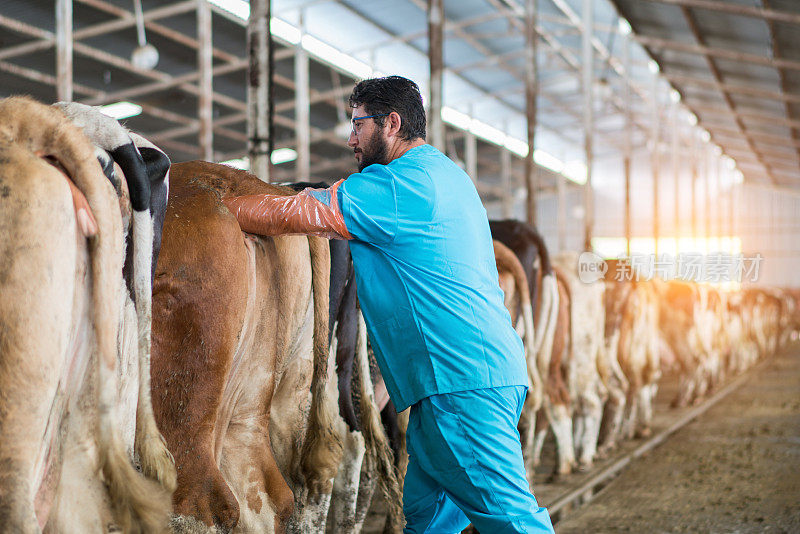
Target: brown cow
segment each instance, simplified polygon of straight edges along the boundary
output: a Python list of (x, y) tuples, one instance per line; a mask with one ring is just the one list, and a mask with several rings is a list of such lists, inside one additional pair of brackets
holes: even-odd
[(532, 483), (534, 470), (532, 452), (536, 413), (542, 407), (543, 389), (535, 347), (535, 338), (532, 306), (529, 287), (525, 273), (519, 260), (512, 250), (497, 240), (493, 240), (493, 244), (500, 285), (504, 292), (504, 301), (516, 330), (523, 329), (523, 340), (530, 387), (519, 423), (520, 437), (529, 482)]
[(568, 386), (572, 354), (571, 347), (571, 297), (566, 277), (559, 267), (553, 267), (558, 294), (556, 301), (557, 307), (547, 372), (543, 380), (545, 388), (542, 410), (537, 414), (536, 429), (532, 458), (533, 466), (539, 465), (542, 450), (548, 429), (552, 428), (556, 440), (557, 454), (554, 476), (566, 475), (572, 472), (576, 464), (572, 431), (572, 400)]
[(659, 297), (659, 324), (661, 333), (673, 352), (680, 370), (679, 391), (672, 403), (673, 406), (684, 406), (690, 403), (699, 402), (709, 386), (708, 368), (713, 330), (713, 313), (708, 310), (708, 289), (698, 284), (674, 280), (667, 282), (656, 282)]
[(333, 480), (341, 455), (341, 443), (331, 427), (336, 410), (334, 384), (328, 380), (327, 362), (329, 258), (327, 241), (303, 236), (258, 237), (242, 233), (236, 220), (221, 201), (222, 197), (262, 193), (293, 194), (290, 190), (269, 185), (245, 172), (205, 161), (172, 165), (170, 196), (165, 221), (161, 251), (154, 281), (152, 383), (154, 412), (178, 467), (178, 486), (173, 499), (175, 513), (195, 517), (207, 525), (250, 532), (317, 531), (323, 529)]

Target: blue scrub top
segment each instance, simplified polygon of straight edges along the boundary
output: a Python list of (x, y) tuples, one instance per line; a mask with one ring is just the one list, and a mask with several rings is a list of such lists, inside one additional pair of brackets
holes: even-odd
[(338, 198), (347, 228), (353, 238), (350, 244), (360, 302), (372, 345), (389, 393), (398, 411), (402, 410), (430, 395), (493, 387), (529, 385), (522, 342), (513, 327), (500, 288), (487, 216), (474, 185), (467, 174), (437, 149), (426, 144), (411, 149), (387, 165), (374, 164), (348, 177), (339, 189)]

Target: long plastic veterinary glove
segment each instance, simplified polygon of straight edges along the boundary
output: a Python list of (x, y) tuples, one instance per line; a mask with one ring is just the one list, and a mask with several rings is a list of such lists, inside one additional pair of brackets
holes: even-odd
[(221, 199), (237, 219), (242, 230), (250, 233), (268, 236), (287, 234), (304, 234), (336, 239), (351, 239), (339, 207), (337, 196), (338, 188), (344, 180), (340, 180), (328, 189), (307, 188), (296, 195), (287, 196), (267, 194), (248, 195)]

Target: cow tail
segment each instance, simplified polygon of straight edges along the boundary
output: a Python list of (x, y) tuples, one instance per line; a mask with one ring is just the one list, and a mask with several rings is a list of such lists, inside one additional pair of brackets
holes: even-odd
[(504, 267), (508, 269), (513, 275), (517, 292), (520, 296), (521, 306), (525, 331), (523, 341), (525, 349), (526, 361), (531, 390), (528, 400), (528, 413), (534, 413), (541, 407), (543, 396), (543, 386), (540, 372), (537, 366), (537, 362), (533, 313), (530, 290), (526, 275), (516, 256), (510, 253), (510, 259), (514, 261), (503, 261)]
[(0, 116), (19, 119), (0, 121), (0, 135), (27, 144), (29, 149), (38, 155), (54, 157), (63, 166), (71, 180), (85, 196), (97, 223), (97, 234), (88, 239), (91, 269), (93, 326), (96, 340), (95, 376), (97, 396), (98, 454), (116, 520), (125, 532), (159, 532), (166, 528), (170, 506), (169, 497), (157, 485), (143, 477), (132, 466), (117, 427), (118, 421), (116, 410), (118, 403), (116, 367), (117, 357), (117, 333), (119, 322), (117, 291), (123, 256), (122, 227), (117, 198), (111, 185), (102, 173), (91, 145), (80, 129), (69, 121), (62, 112), (26, 97), (12, 97), (0, 102)]
[(308, 237), (310, 250), (312, 273), (312, 290), (314, 310), (313, 373), (311, 389), (312, 395), (310, 417), (306, 439), (303, 444), (301, 467), (311, 499), (331, 492), (334, 479), (343, 454), (343, 446), (340, 438), (334, 429), (333, 413), (337, 411), (326, 393), (328, 378), (327, 360), (328, 356), (329, 287), (330, 281), (330, 254), (327, 240), (315, 237)]
[(139, 474), (132, 466), (124, 444), (118, 431), (118, 399), (116, 370), (118, 311), (116, 305), (116, 290), (122, 268), (123, 247), (121, 221), (119, 216), (114, 217), (113, 210), (118, 210), (118, 203), (111, 185), (99, 171), (99, 165), (95, 174), (90, 180), (72, 178), (84, 193), (97, 221), (98, 233), (90, 239), (93, 291), (92, 308), (98, 354), (95, 373), (98, 403), (98, 430), (100, 463), (117, 521), (124, 532), (151, 532), (163, 530), (168, 518), (170, 500), (159, 488)]
[(558, 317), (558, 312), (560, 303), (559, 299), (558, 284), (555, 273), (552, 271), (542, 277), (542, 303), (539, 310), (538, 322), (539, 326), (536, 330), (536, 334), (534, 343), (540, 376), (548, 376), (554, 338)]
[(133, 281), (137, 319), (138, 339), (139, 391), (136, 418), (135, 450), (139, 457), (143, 473), (150, 478), (158, 480), (167, 491), (173, 492), (177, 485), (177, 477), (173, 458), (156, 424), (152, 405), (150, 381), (152, 300), (151, 268), (153, 249), (153, 223), (149, 210), (133, 211)]
[(121, 222), (119, 217), (113, 217), (113, 210), (118, 210), (118, 203), (111, 186), (102, 174), (98, 173), (94, 181), (105, 187), (94, 186), (94, 191), (85, 189), (76, 179), (76, 184), (84, 193), (98, 223), (98, 234), (90, 240), (93, 286), (93, 315), (99, 356), (96, 360), (96, 371), (98, 406), (99, 449), (102, 472), (107, 485), (116, 520), (124, 532), (151, 532), (163, 530), (168, 519), (170, 500), (157, 486), (143, 477), (133, 468), (117, 427), (119, 419), (117, 413), (118, 401), (116, 367), (118, 313), (115, 304), (116, 289), (122, 269), (123, 247)]
[(362, 313), (358, 311), (358, 340), (356, 354), (358, 369), (358, 382), (360, 402), (360, 424), (366, 447), (366, 459), (370, 472), (378, 471), (381, 488), (388, 506), (394, 508), (389, 512), (389, 516), (402, 517), (402, 493), (395, 467), (393, 453), (382, 425), (380, 414), (375, 401), (368, 357), (366, 327)]

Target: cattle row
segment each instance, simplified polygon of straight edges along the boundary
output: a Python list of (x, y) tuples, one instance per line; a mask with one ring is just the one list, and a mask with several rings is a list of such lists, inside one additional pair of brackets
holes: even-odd
[[(75, 104), (53, 107), (15, 96), (0, 102), (0, 523), (10, 532), (209, 532), (359, 532), (375, 492), (380, 491), (389, 505), (388, 532), (402, 530), (401, 491), (404, 468), (404, 415), (395, 413), (370, 351), (346, 243), (301, 236), (259, 237), (243, 233), (222, 198), (253, 194), (293, 194), (290, 189), (264, 183), (246, 172), (203, 161), (170, 165), (162, 151), (92, 108)], [(726, 293), (710, 287), (676, 283), (582, 283), (577, 276), (575, 255), (549, 256), (540, 236), (530, 227), (512, 220), (491, 222), (500, 280), (509, 310), (524, 340), (531, 388), (520, 423), (520, 434), (531, 479), (549, 428), (557, 438), (559, 474), (586, 467), (621, 438), (649, 432), (654, 394), (668, 354), (673, 354), (683, 381), (679, 403), (695, 402), (727, 374), (739, 372), (778, 347), (797, 324), (797, 295), (763, 289)]]
[[(709, 285), (675, 280), (622, 280), (614, 276), (620, 267), (612, 260), (606, 279), (586, 284), (578, 277), (579, 255), (564, 252), (551, 259), (541, 238), (532, 227), (516, 221), (491, 222), (494, 237), (513, 251), (526, 275), (535, 312), (523, 312), (524, 304), (513, 295), (525, 290), (503, 281), (512, 276), (507, 254), (497, 255), (501, 286), (506, 292), (508, 312), (521, 324), (534, 315), (535, 351), (528, 353), (528, 365), (533, 384), (542, 383), (543, 398), (533, 395), (520, 422), (520, 433), (529, 477), (532, 483), (535, 467), (540, 464), (542, 447), (549, 429), (555, 437), (557, 457), (554, 473), (555, 477), (590, 468), (597, 457), (606, 454), (622, 440), (650, 435), (655, 398), (662, 375), (668, 371), (678, 375), (679, 389), (671, 404), (676, 407), (697, 403), (727, 377), (743, 372), (759, 360), (781, 348), (800, 327), (800, 294), (794, 290), (759, 288), (728, 290)], [(604, 272), (599, 265), (592, 271)]]

